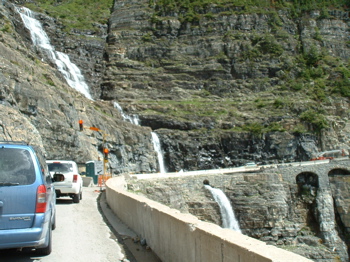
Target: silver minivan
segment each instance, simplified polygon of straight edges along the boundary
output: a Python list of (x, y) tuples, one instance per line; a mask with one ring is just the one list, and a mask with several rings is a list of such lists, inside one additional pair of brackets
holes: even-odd
[(35, 249), (39, 255), (47, 255), (51, 253), (52, 247), (52, 231), (56, 225), (56, 202), (55, 191), (52, 179), (49, 173), (44, 157), (40, 154), (40, 150), (33, 147), (22, 142), (9, 142), (0, 142), (0, 249), (17, 249), (28, 248)]

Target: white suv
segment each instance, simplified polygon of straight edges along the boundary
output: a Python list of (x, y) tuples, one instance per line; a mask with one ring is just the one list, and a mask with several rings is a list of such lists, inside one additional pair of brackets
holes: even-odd
[(82, 191), (83, 183), (82, 178), (79, 173), (77, 164), (73, 161), (63, 160), (47, 160), (48, 169), (53, 179), (56, 193), (56, 198), (63, 196), (68, 196), (72, 198), (74, 203), (79, 203), (82, 198)]

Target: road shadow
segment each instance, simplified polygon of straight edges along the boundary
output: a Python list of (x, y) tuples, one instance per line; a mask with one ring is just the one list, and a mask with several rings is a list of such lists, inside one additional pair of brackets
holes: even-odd
[(13, 262), (35, 262), (35, 261), (39, 262), (41, 257), (36, 255), (35, 251), (27, 249), (21, 250), (23, 251), (18, 251), (14, 249), (10, 249), (12, 250), (0, 250), (0, 261)]
[(56, 204), (59, 205), (66, 205), (75, 204), (71, 198), (57, 198), (56, 200)]
[(156, 254), (146, 245), (142, 245), (140, 240), (138, 236), (119, 219), (109, 207), (106, 201), (106, 195), (105, 191), (101, 191), (97, 199), (98, 209), (103, 218), (104, 221), (111, 231), (111, 235), (110, 238), (118, 240), (118, 244), (122, 246), (128, 262), (162, 262)]

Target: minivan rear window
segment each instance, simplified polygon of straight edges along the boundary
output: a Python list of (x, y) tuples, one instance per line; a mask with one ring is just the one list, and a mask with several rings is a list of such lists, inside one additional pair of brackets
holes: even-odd
[(31, 155), (29, 151), (25, 149), (14, 148), (10, 148), (2, 147), (0, 150), (0, 186), (21, 185), (28, 185), (34, 183), (36, 178), (34, 164)]

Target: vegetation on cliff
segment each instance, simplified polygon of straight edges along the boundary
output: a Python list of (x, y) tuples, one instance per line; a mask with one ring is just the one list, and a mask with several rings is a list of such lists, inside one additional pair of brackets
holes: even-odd
[[(202, 17), (212, 17), (215, 15), (207, 11), (207, 7), (214, 6), (223, 10), (219, 15), (226, 15), (234, 13), (271, 12), (280, 9), (289, 9), (292, 13), (296, 15), (306, 11), (315, 10), (322, 10), (322, 17), (328, 17), (327, 8), (338, 9), (349, 8), (350, 3), (349, 0), (316, 0), (312, 1), (298, 0), (291, 0), (287, 1), (279, 0), (252, 0), (248, 1), (240, 0), (199, 0), (195, 1), (183, 0), (149, 0), (149, 6), (155, 10), (155, 16), (167, 15), (177, 13), (187, 21), (191, 21), (198, 20)], [(90, 0), (37, 0), (39, 1), (25, 3), (27, 7), (35, 11), (45, 13), (61, 21), (65, 26), (68, 31), (72, 29), (92, 29), (94, 23), (106, 24), (110, 15), (110, 11), (114, 1), (112, 0), (102, 0), (98, 1)]]
[[(225, 51), (208, 55), (200, 54), (196, 57), (191, 57), (185, 54), (180, 54), (175, 58), (168, 55), (143, 57), (139, 54), (128, 54), (130, 59), (137, 61), (147, 71), (153, 71), (158, 75), (167, 71), (174, 76), (182, 72), (182, 80), (170, 81), (158, 86), (147, 79), (131, 85), (148, 86), (158, 89), (160, 93), (165, 92), (172, 86), (192, 85), (188, 79), (195, 77), (194, 82), (201, 82), (203, 88), (194, 90), (184, 87), (184, 96), (157, 99), (151, 96), (146, 99), (136, 99), (136, 113), (140, 115), (157, 115), (163, 118), (179, 121), (211, 121), (217, 123), (214, 128), (241, 131), (248, 131), (259, 134), (271, 131), (318, 132), (332, 125), (328, 117), (327, 107), (334, 105), (334, 101), (350, 98), (350, 80), (349, 60), (329, 53), (326, 36), (317, 25), (309, 31), (308, 39), (301, 39), (301, 31), (293, 35), (289, 32), (286, 18), (294, 22), (300, 27), (302, 23), (306, 23), (307, 13), (316, 10), (320, 13), (316, 19), (335, 19), (330, 10), (348, 10), (349, 0), (280, 1), (253, 0), (249, 1), (235, 0), (200, 0), (196, 1), (180, 0), (149, 0), (148, 4), (149, 28), (144, 31), (138, 40), (138, 46), (144, 49), (167, 49), (175, 43), (160, 32), (173, 29), (164, 27), (172, 19), (177, 19), (181, 23), (178, 30), (183, 32), (189, 27), (211, 37), (216, 34), (212, 41), (225, 45), (238, 45), (241, 50), (233, 56), (231, 52)], [(27, 5), (32, 9), (46, 13), (60, 21), (68, 33), (77, 30), (97, 30), (96, 23), (106, 24), (113, 4), (112, 0), (97, 1), (83, 1), (79, 0), (69, 1), (40, 0)], [(243, 14), (262, 14), (268, 17), (268, 28), (262, 31), (223, 30), (216, 32), (218, 18), (228, 17)], [(223, 74), (226, 79), (233, 69), (232, 61), (248, 70), (249, 74), (236, 76), (236, 81), (220, 79)], [(286, 115), (299, 120), (294, 126), (275, 119), (284, 119)], [(268, 76), (252, 77), (253, 71), (269, 71)], [(195, 76), (201, 70), (213, 76)], [(201, 69), (193, 69), (192, 61), (198, 68), (203, 65)], [(178, 45), (186, 44), (176, 40)], [(139, 92), (135, 88), (130, 92)], [(128, 28), (131, 33), (135, 28)], [(204, 69), (208, 63), (210, 68)]]
[(327, 11), (328, 8), (343, 8), (350, 4), (348, 0), (316, 0), (312, 1), (298, 0), (291, 0), (287, 1), (279, 0), (252, 0), (248, 1), (240, 0), (218, 0), (214, 1), (210, 0), (199, 0), (195, 1), (181, 0), (149, 0), (149, 5), (156, 10), (156, 16), (166, 16), (170, 14), (177, 13), (181, 16), (183, 20), (191, 22), (200, 20), (202, 16), (214, 18), (214, 14), (206, 11), (210, 6), (214, 6), (223, 10), (219, 15), (227, 15), (235, 13), (250, 13), (254, 12), (263, 13), (270, 12), (277, 9), (289, 9), (295, 16), (303, 12), (317, 9), (322, 11), (324, 16), (328, 16)]
[[(161, 0), (157, 1), (150, 1), (150, 5), (155, 11), (151, 19), (158, 30), (171, 17), (178, 17), (184, 29), (189, 22), (194, 26), (198, 26), (202, 32), (210, 32), (210, 27), (214, 27), (210, 20), (235, 15), (254, 13), (267, 15), (269, 20), (269, 28), (264, 32), (246, 30), (246, 33), (240, 33), (237, 29), (226, 31), (221, 41), (228, 45), (239, 42), (247, 44), (243, 51), (233, 57), (228, 52), (212, 57), (207, 57), (207, 61), (213, 61), (222, 65), (222, 69), (218, 68), (217, 70), (230, 70), (230, 60), (243, 64), (248, 65), (248, 70), (254, 70), (265, 62), (270, 63), (277, 59), (279, 74), (270, 73), (271, 77), (257, 78), (249, 77), (241, 83), (253, 91), (247, 95), (250, 99), (245, 97), (242, 103), (242, 97), (237, 98), (237, 92), (218, 94), (223, 97), (230, 97), (230, 103), (238, 105), (234, 119), (239, 121), (238, 115), (246, 115), (249, 111), (255, 120), (245, 120), (243, 124), (239, 125), (243, 130), (255, 133), (263, 133), (276, 130), (281, 131), (285, 130), (282, 123), (266, 121), (267, 117), (272, 118), (278, 116), (283, 119), (286, 113), (303, 123), (308, 123), (308, 125), (295, 125), (287, 131), (298, 132), (312, 131), (318, 133), (332, 124), (327, 118), (329, 113), (325, 108), (333, 105), (335, 101), (350, 97), (350, 80), (349, 60), (331, 55), (325, 43), (328, 41), (317, 26), (313, 28), (308, 40), (299, 32), (294, 37), (297, 43), (294, 52), (287, 51), (286, 47), (291, 40), (291, 35), (286, 30), (286, 25), (279, 10), (285, 10), (288, 18), (301, 25), (309, 12), (317, 10), (319, 14), (316, 20), (329, 19), (335, 19), (330, 11), (338, 8), (341, 10), (348, 9), (349, 1), (215, 1), (197, 1), (193, 2), (183, 1)], [(203, 101), (202, 107), (197, 106), (198, 101), (193, 101), (192, 107), (197, 108), (199, 112), (207, 110), (207, 116), (217, 119), (218, 113), (223, 121), (232, 118), (232, 110), (227, 110), (227, 103), (222, 100), (212, 103), (214, 95), (218, 95), (208, 89), (200, 94), (202, 99), (211, 101)], [(157, 31), (147, 38), (148, 43), (158, 44), (164, 38)], [(188, 110), (181, 111), (181, 108), (187, 106), (179, 106), (175, 114), (170, 114), (178, 118), (182, 111), (182, 117), (186, 118)], [(182, 103), (188, 106), (191, 102), (187, 100)], [(163, 59), (162, 64), (172, 63)], [(168, 114), (169, 110), (162, 110)], [(270, 71), (275, 69), (265, 68)], [(209, 110), (207, 104), (211, 105)]]
[(110, 10), (112, 6), (113, 0), (101, 0), (97, 1), (91, 0), (76, 0), (72, 1), (66, 0), (38, 0), (38, 1), (27, 3), (26, 6), (32, 10), (38, 12), (45, 13), (54, 18), (64, 25), (64, 30), (67, 32), (71, 32), (75, 30), (82, 30), (99, 31), (97, 24), (107, 24), (110, 14)]

